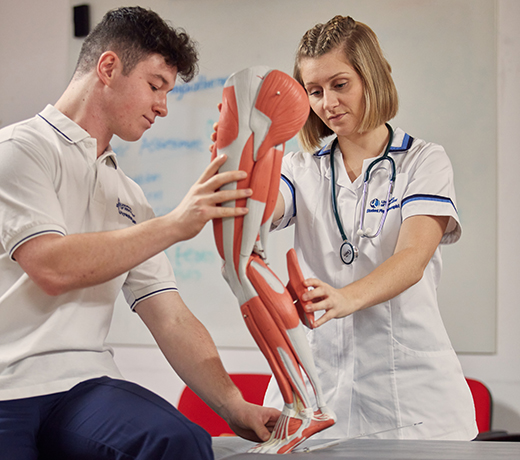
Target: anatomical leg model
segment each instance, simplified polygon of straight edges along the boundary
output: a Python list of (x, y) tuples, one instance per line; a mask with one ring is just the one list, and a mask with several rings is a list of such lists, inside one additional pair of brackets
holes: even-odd
[[(226, 187), (251, 188), (254, 193), (246, 201), (224, 203), (228, 206), (247, 206), (249, 210), (246, 216), (213, 221), (217, 248), (224, 262), (223, 275), (239, 301), (242, 313), (249, 330), (268, 361), (282, 393), (285, 404), (281, 415), (268, 441), (253, 448), (251, 452), (274, 453), (287, 453), (312, 435), (334, 424), (336, 417), (325, 405), (313, 359), (300, 318), (309, 326), (313, 327), (313, 315), (304, 312), (301, 294), (306, 290), (294, 250), (288, 252), (289, 284), (286, 288), (268, 266), (264, 249), (278, 193), (284, 143), (295, 135), (306, 121), (309, 111), (308, 98), (302, 87), (285, 73), (265, 67), (253, 67), (232, 75), (225, 84), (214, 155), (224, 153), (229, 157), (220, 170), (246, 170), (248, 178)], [(305, 372), (314, 390), (317, 410), (313, 410), (301, 370)]]

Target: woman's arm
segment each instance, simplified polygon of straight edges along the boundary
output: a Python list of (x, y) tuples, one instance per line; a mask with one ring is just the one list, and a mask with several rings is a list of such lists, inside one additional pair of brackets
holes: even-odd
[(312, 312), (325, 310), (324, 315), (315, 321), (318, 327), (331, 319), (347, 316), (355, 312), (389, 300), (400, 294), (419, 281), (422, 277), (425, 269), (439, 244), (449, 221), (449, 216), (427, 216), (419, 215), (407, 218), (402, 224), (394, 254), (368, 275), (342, 288), (337, 289), (317, 279), (306, 279), (306, 286), (314, 288), (303, 295), (305, 300), (311, 300), (312, 304), (308, 304), (307, 311)]
[(279, 192), (278, 195), (277, 200), (273, 214), (273, 217), (272, 222), (275, 222), (280, 219), (284, 216), (285, 208), (285, 204), (283, 196), (281, 192)]

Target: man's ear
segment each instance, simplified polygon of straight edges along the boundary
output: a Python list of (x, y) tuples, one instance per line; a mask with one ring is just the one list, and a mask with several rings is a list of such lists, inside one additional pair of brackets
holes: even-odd
[(119, 58), (115, 52), (111, 51), (105, 51), (100, 57), (98, 61), (97, 68), (97, 73), (99, 78), (105, 85), (110, 86), (111, 83), (116, 75), (122, 73), (122, 64)]

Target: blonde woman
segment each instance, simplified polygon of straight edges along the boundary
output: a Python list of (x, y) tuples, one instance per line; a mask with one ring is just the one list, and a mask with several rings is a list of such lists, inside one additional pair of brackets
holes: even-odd
[[(472, 398), (439, 313), (436, 292), (441, 270), (440, 244), (455, 243), (462, 233), (456, 207), (452, 168), (443, 147), (417, 139), (387, 123), (397, 114), (398, 98), (390, 70), (373, 30), (349, 17), (336, 16), (325, 24), (318, 24), (303, 36), (297, 53), (294, 76), (307, 92), (311, 108), (310, 116), (298, 136), (305, 150), (284, 156), (279, 195), (273, 219), (275, 230), (295, 225), (295, 247), (309, 291), (304, 295), (312, 302), (307, 311), (316, 313), (316, 327), (308, 335), (327, 405), (337, 414), (337, 424), (320, 435), (341, 438), (375, 433), (380, 438), (470, 440), (477, 434)], [(266, 396), (266, 405), (280, 407), (283, 402), (273, 381)]]

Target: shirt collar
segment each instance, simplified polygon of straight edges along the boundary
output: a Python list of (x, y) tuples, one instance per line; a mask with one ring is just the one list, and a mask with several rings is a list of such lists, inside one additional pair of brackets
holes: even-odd
[[(45, 109), (37, 115), (46, 122), (63, 138), (69, 143), (76, 144), (88, 139), (95, 141), (88, 132), (53, 106), (49, 104), (45, 108)], [(109, 156), (112, 161), (113, 166), (117, 169), (118, 166), (116, 156), (110, 145), (109, 145), (101, 157), (105, 159)], [(97, 145), (94, 141), (93, 146)]]
[(116, 169), (118, 168), (118, 164), (116, 155), (114, 151), (112, 149), (110, 145), (109, 145), (102, 155), (98, 158), (98, 161), (105, 161), (107, 165), (110, 164)]
[[(396, 128), (394, 131), (394, 134), (391, 147), (390, 148), (390, 152), (395, 153), (405, 152), (410, 149), (413, 142), (414, 138), (409, 135), (400, 128)], [(335, 138), (327, 143), (324, 147), (314, 153), (314, 157), (315, 156), (319, 157), (329, 155), (333, 143)]]
[(45, 109), (37, 115), (48, 123), (58, 134), (71, 143), (78, 143), (85, 139), (90, 137), (89, 133), (53, 106), (48, 104)]
[(414, 138), (409, 135), (399, 128), (394, 129), (394, 135), (392, 143), (390, 150), (391, 153), (403, 153), (407, 151), (411, 148)]
[[(406, 133), (401, 128), (395, 128), (391, 146), (389, 150), (389, 154), (403, 153), (407, 152), (411, 147), (414, 139)], [(362, 180), (358, 180), (359, 176), (353, 183), (349, 179), (344, 168), (337, 168), (336, 176), (337, 185), (343, 187), (354, 187), (362, 185)], [(316, 157), (323, 157), (330, 156), (331, 149), (336, 138), (332, 138), (324, 147), (312, 154)], [(368, 166), (374, 159), (366, 159), (364, 163), (363, 170), (359, 177), (363, 177), (365, 171)], [(326, 178), (331, 179), (330, 165), (324, 172)], [(340, 154), (337, 142), (334, 150), (335, 157)]]

